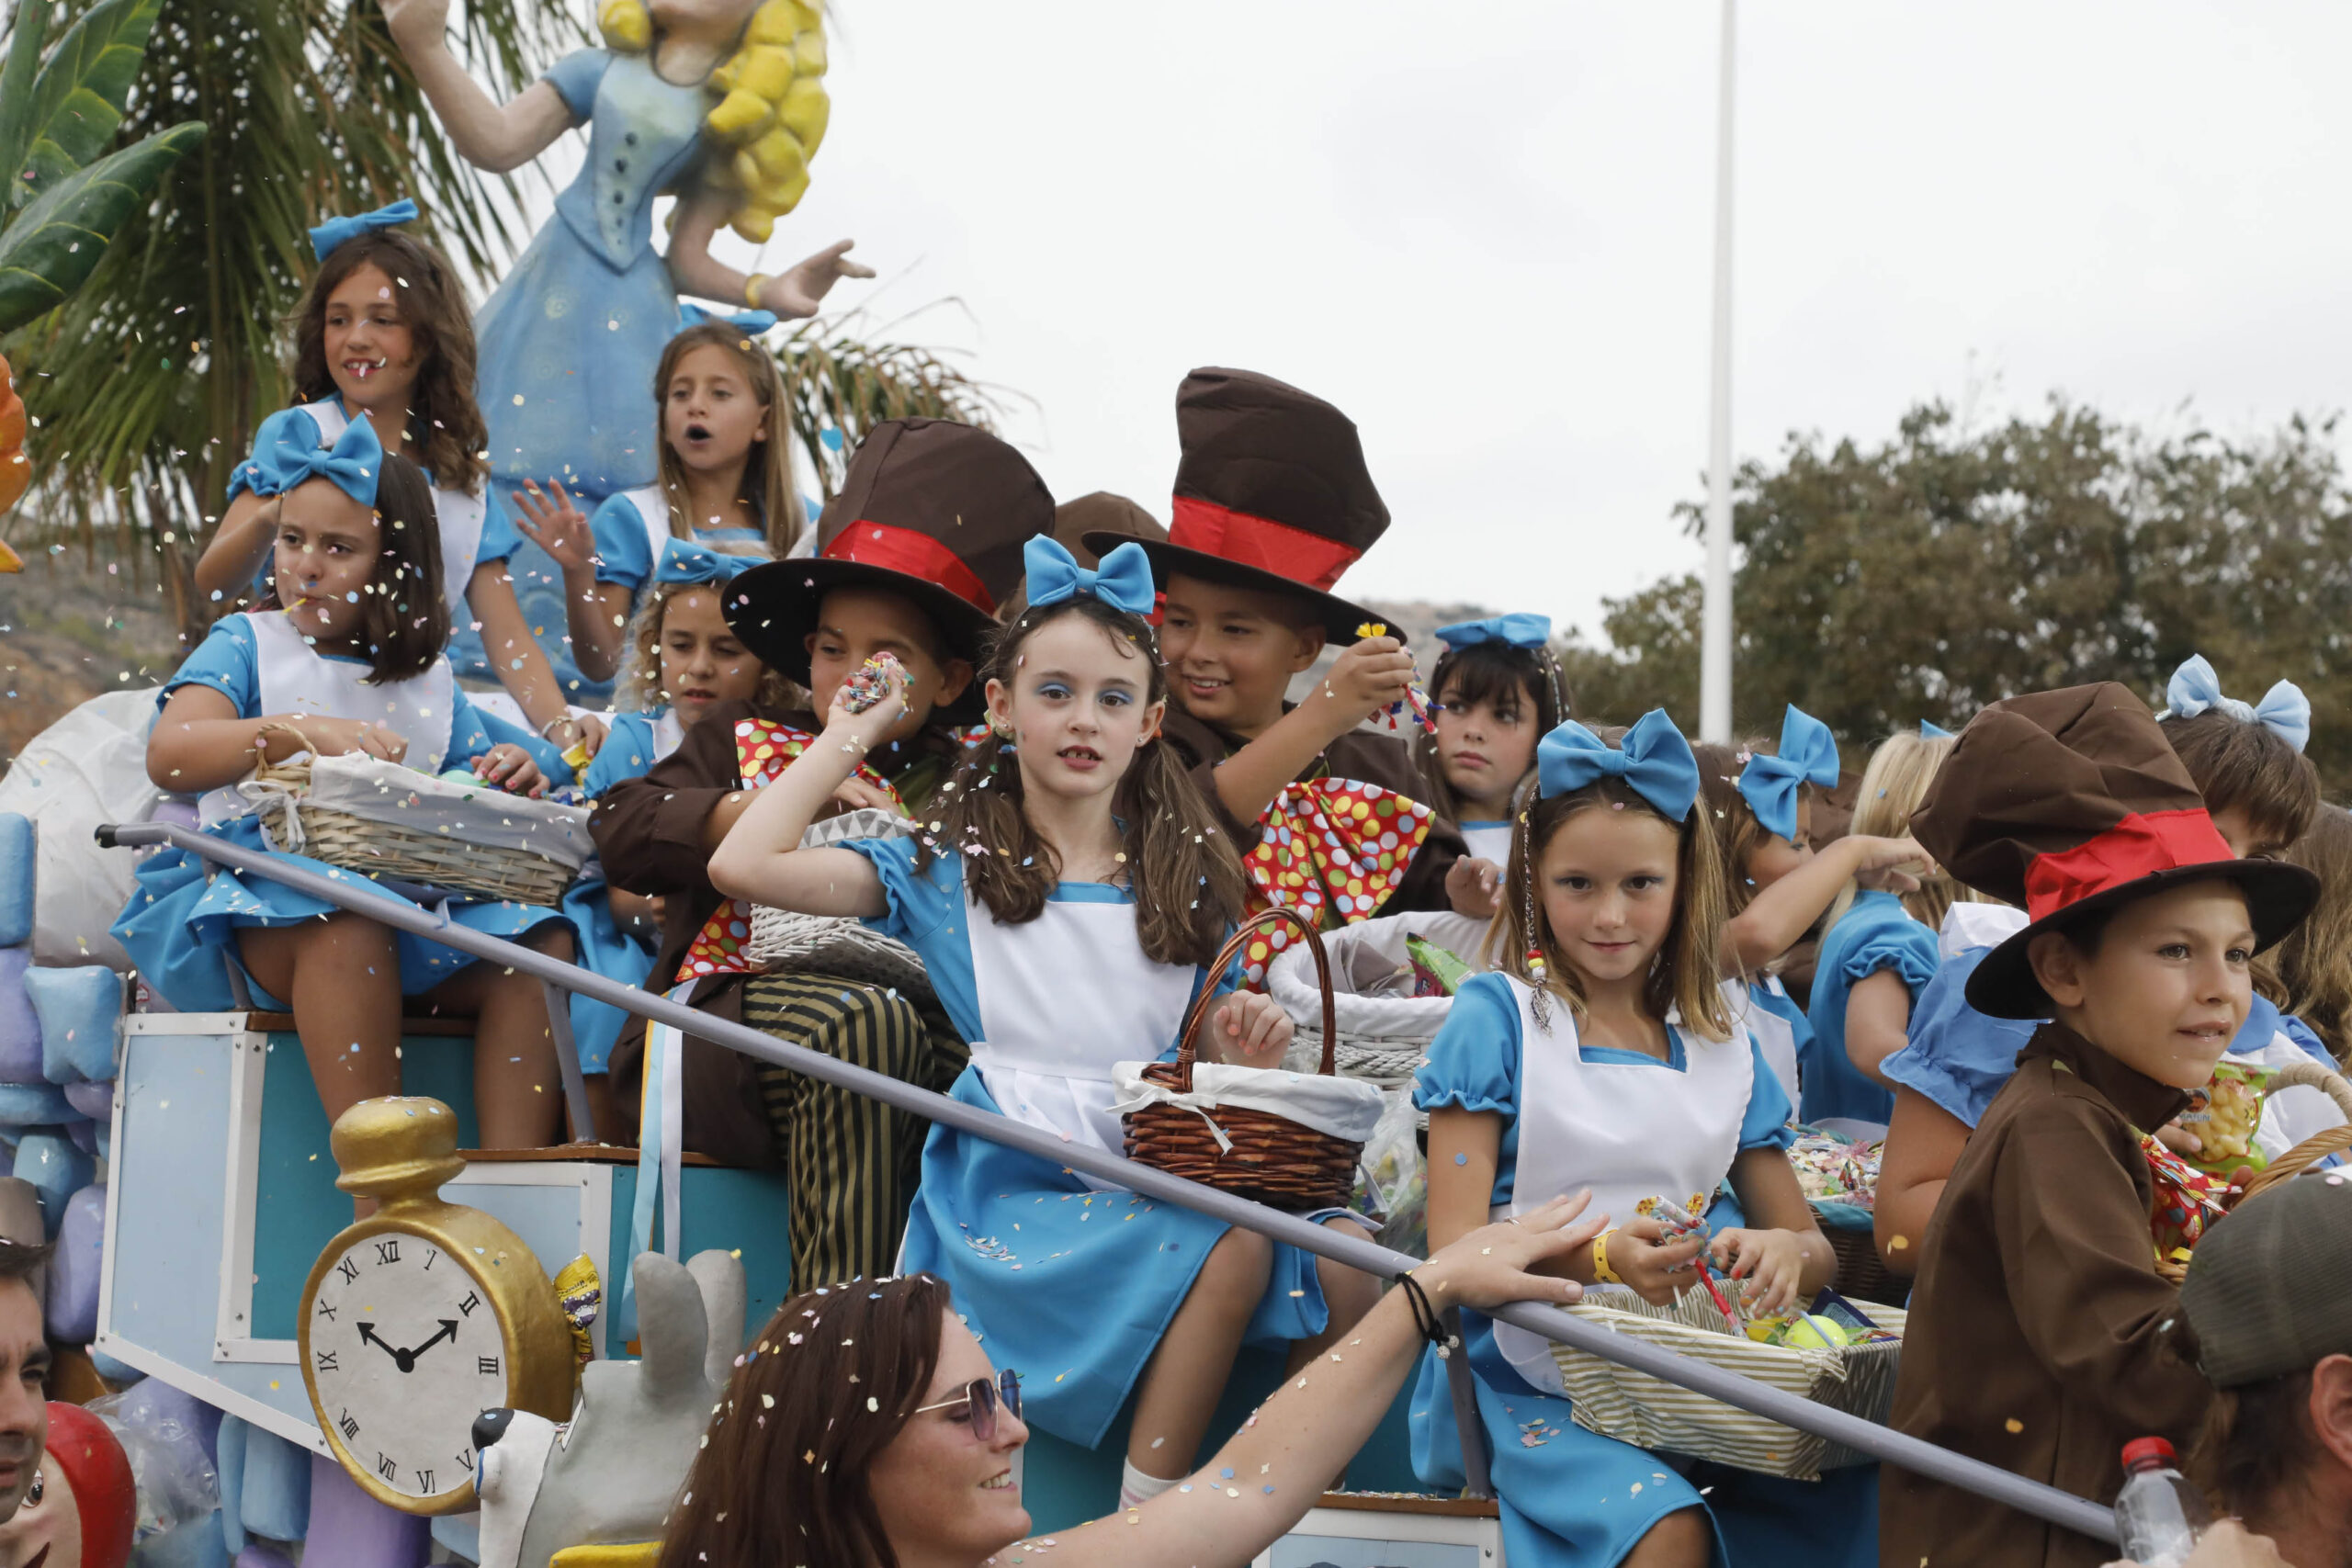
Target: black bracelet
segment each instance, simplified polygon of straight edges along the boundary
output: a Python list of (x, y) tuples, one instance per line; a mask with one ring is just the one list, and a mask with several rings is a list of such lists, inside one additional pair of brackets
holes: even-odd
[(1426, 1340), (1434, 1346), (1441, 1360), (1449, 1358), (1453, 1350), (1459, 1348), (1460, 1340), (1447, 1329), (1442, 1317), (1430, 1302), (1424, 1289), (1410, 1271), (1398, 1276), (1398, 1282), (1407, 1295), (1415, 1318), (1417, 1329)]

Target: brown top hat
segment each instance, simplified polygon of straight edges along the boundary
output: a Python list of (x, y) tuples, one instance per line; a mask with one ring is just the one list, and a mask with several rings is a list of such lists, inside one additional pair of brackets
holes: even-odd
[(2031, 973), (2027, 952), (2033, 938), (2171, 886), (2220, 877), (2237, 883), (2245, 895), (2259, 949), (2292, 931), (2313, 906), (2320, 886), (2311, 872), (2285, 863), (2237, 859), (2219, 833), (2195, 785), (2146, 705), (2121, 684), (2106, 682), (2018, 696), (1983, 709), (1965, 728), (1910, 822), (1918, 842), (1963, 884), (2026, 909), (2032, 923), (1988, 953), (1967, 983), (1968, 1003), (1990, 1016), (2033, 1020), (2049, 1016), (2052, 1005)]
[[(1238, 587), (1279, 592), (1305, 603), (1333, 641), (1351, 644), (1372, 613), (1329, 592), (1345, 570), (1386, 531), (1390, 516), (1368, 473), (1355, 425), (1338, 408), (1300, 389), (1255, 372), (1213, 367), (1193, 370), (1178, 389), (1177, 413), (1181, 451), (1168, 542), (1143, 544), (1162, 589), (1172, 572)], [(1086, 542), (1100, 554), (1124, 541), (1108, 532), (1088, 536)]]
[[(1051, 536), (1071, 553), (1080, 567), (1090, 570), (1099, 569), (1101, 554), (1123, 542), (1160, 543), (1168, 539), (1168, 532), (1148, 510), (1126, 497), (1097, 491), (1056, 506)], [(1017, 588), (998, 616), (1009, 626), (1027, 609), (1025, 585)]]
[[(903, 594), (924, 609), (955, 655), (978, 663), (998, 608), (1023, 582), (1024, 541), (1054, 525), (1054, 502), (1044, 482), (1023, 457), (1002, 440), (969, 425), (926, 418), (881, 423), (867, 434), (851, 459), (842, 491), (827, 503), (820, 518), (816, 557), (765, 563), (741, 573), (729, 587), (722, 606), (730, 628), (764, 663), (805, 686), (811, 664), (806, 644), (825, 594), (837, 587), (871, 586)], [(945, 712), (952, 718), (977, 717), (985, 706), (977, 680)]]

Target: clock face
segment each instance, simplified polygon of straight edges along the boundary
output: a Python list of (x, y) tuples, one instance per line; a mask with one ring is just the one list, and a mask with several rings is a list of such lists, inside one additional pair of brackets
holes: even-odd
[(481, 1411), (508, 1404), (507, 1353), (496, 1312), (471, 1275), (439, 1246), (416, 1235), (394, 1233), (363, 1238), (331, 1263), (307, 1309), (308, 1367), (320, 1415), (357, 1467), (401, 1495), (425, 1499), (458, 1492), (475, 1479), (471, 1425)]

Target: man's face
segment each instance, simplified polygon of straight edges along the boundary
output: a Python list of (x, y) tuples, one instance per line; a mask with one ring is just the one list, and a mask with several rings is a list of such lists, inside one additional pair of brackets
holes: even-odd
[(39, 1474), (48, 1430), (48, 1413), (43, 1386), (51, 1360), (44, 1336), (41, 1305), (30, 1286), (22, 1280), (0, 1281), (0, 1519), (14, 1515)]

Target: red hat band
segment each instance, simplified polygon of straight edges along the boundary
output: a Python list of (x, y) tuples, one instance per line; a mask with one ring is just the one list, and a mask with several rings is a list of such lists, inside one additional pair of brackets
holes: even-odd
[(905, 527), (861, 519), (847, 525), (820, 551), (820, 558), (872, 566), (933, 582), (991, 615), (997, 604), (978, 576), (947, 547), (931, 536)]
[(2203, 808), (2185, 808), (2126, 816), (2114, 826), (2067, 851), (2039, 855), (2026, 872), (2027, 912), (2035, 923), (2107, 890), (2165, 871), (2238, 859)]
[(1173, 497), (1170, 545), (1212, 556), (1238, 565), (1266, 570), (1319, 591), (1329, 592), (1363, 552), (1344, 543), (1268, 519), (1232, 510), (1204, 500), (1180, 494)]

